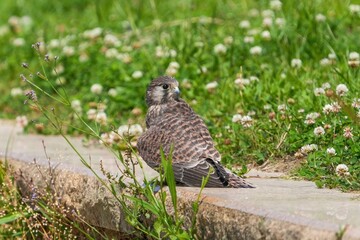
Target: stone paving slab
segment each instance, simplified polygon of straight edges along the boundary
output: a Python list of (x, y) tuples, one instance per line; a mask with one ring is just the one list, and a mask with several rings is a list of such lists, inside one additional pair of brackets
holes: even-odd
[[(248, 173), (249, 181), (256, 185), (256, 189), (205, 189), (203, 201), (198, 215), (199, 232), (204, 238), (243, 239), (256, 239), (260, 238), (271, 239), (337, 239), (336, 234), (346, 226), (346, 230), (343, 239), (360, 239), (360, 194), (350, 193), (343, 193), (336, 190), (318, 189), (313, 182), (287, 180), (281, 179), (281, 173), (266, 173), (253, 170)], [(47, 166), (48, 162), (43, 146), (43, 140), (46, 147), (46, 151), (51, 160), (51, 165), (57, 165), (57, 169), (66, 172), (64, 176), (65, 182), (69, 175), (75, 175), (74, 179), (81, 178), (80, 182), (73, 181), (74, 185), (92, 182), (76, 175), (83, 175), (93, 179), (92, 172), (84, 167), (75, 153), (64, 139), (58, 136), (24, 135), (15, 126), (13, 122), (1, 120), (0, 125), (0, 159), (6, 158), (18, 168), (26, 171), (28, 165), (32, 163), (34, 158), (39, 165)], [(116, 157), (106, 149), (100, 146), (84, 147), (80, 138), (70, 138), (74, 145), (84, 157), (88, 159), (94, 169), (100, 173), (100, 159), (104, 164), (105, 168), (113, 173), (117, 173)], [(199, 188), (178, 187), (179, 201), (183, 206), (185, 214), (192, 211), (189, 203), (195, 199)], [(145, 166), (146, 176), (155, 176), (156, 172)], [(117, 230), (122, 230), (117, 227), (108, 227)], [(91, 194), (88, 188), (85, 195)], [(137, 171), (141, 180), (141, 171)], [(78, 204), (79, 208), (85, 204)], [(31, 175), (33, 170), (28, 170)]]

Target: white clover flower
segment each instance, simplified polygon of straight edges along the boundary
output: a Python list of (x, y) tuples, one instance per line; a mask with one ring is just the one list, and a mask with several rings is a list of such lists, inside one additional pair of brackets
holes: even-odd
[(337, 113), (341, 110), (341, 106), (337, 103), (339, 102), (334, 102), (330, 104), (326, 104), (323, 108), (323, 113), (327, 115), (330, 113)]
[(71, 103), (71, 107), (75, 112), (80, 113), (82, 112), (82, 109), (80, 100), (75, 99), (75, 101), (74, 99)]
[(112, 130), (109, 134), (110, 139), (114, 142), (119, 142), (121, 140), (121, 136), (119, 136), (119, 134), (117, 132), (113, 131)]
[(326, 152), (328, 155), (335, 156), (336, 154), (336, 150), (335, 149), (331, 147), (332, 148), (327, 148)]
[(254, 41), (254, 37), (252, 36), (245, 36), (244, 39), (244, 43), (253, 43)]
[(135, 125), (124, 125), (120, 126), (118, 130), (118, 134), (123, 137), (124, 136), (129, 136), (127, 135), (133, 136), (137, 136), (141, 135), (143, 131), (142, 127), (138, 124), (133, 124)]
[(310, 149), (311, 147), (312, 151), (318, 150), (318, 145), (314, 144), (310, 144)]
[(16, 16), (12, 16), (8, 19), (8, 23), (10, 26), (17, 27), (19, 24), (20, 26), (20, 18)]
[(204, 74), (208, 72), (208, 70), (206, 66), (201, 66), (201, 73), (205, 73)]
[(143, 72), (138, 70), (134, 72), (133, 71), (132, 78), (137, 79), (139, 79), (143, 77)]
[(287, 110), (287, 106), (285, 104), (281, 104), (280, 106), (279, 104), (277, 108), (279, 112), (283, 113)]
[(178, 70), (176, 68), (172, 68), (168, 67), (166, 70), (166, 75), (171, 76), (175, 76), (177, 74)]
[(255, 76), (251, 76), (249, 77), (250, 81), (250, 82), (254, 82), (259, 81), (259, 78)]
[(263, 10), (261, 14), (263, 18), (268, 18), (266, 17), (270, 18), (274, 16), (274, 12), (272, 10), (268, 9), (264, 10)]
[(211, 82), (206, 85), (205, 88), (208, 92), (212, 92), (218, 87), (218, 83), (215, 81), (213, 82)]
[(91, 89), (91, 92), (98, 95), (101, 94), (101, 93), (103, 89), (102, 85), (97, 83), (92, 85), (90, 91)]
[(102, 31), (102, 28), (98, 28), (100, 27), (89, 30), (86, 30), (83, 34), (84, 37), (90, 39), (95, 39), (99, 37), (102, 33), (103, 29)]
[(192, 87), (192, 85), (190, 81), (188, 80), (190, 79), (183, 79), (181, 83), (181, 86), (186, 89), (191, 89)]
[(348, 89), (346, 85), (344, 84), (339, 84), (336, 88), (336, 93), (338, 96), (342, 96), (346, 95), (349, 90)]
[(260, 29), (254, 28), (256, 29), (251, 29), (248, 31), (248, 35), (253, 36), (257, 35), (261, 32)]
[(87, 112), (87, 116), (89, 120), (95, 120), (97, 115), (97, 113), (96, 109), (89, 109)]
[(330, 83), (326, 82), (322, 84), (321, 88), (323, 88), (325, 90), (331, 88), (331, 87)]
[(241, 121), (242, 117), (243, 116), (239, 114), (235, 114), (234, 116), (233, 114), (232, 121), (233, 123), (237, 123)]
[(341, 108), (341, 107), (338, 102), (334, 102), (332, 103), (331, 104), (331, 108), (333, 109), (331, 109), (333, 113), (337, 113), (340, 112)]
[(299, 108), (298, 113), (304, 113), (305, 111), (305, 109), (300, 109)]
[(360, 98), (356, 98), (358, 99), (354, 98), (351, 106), (355, 108), (359, 108), (360, 110)]
[(170, 69), (171, 68), (179, 69), (180, 68), (180, 64), (177, 62), (170, 62), (169, 65)]
[(264, 27), (268, 27), (272, 26), (273, 22), (272, 18), (270, 17), (265, 17), (263, 20), (262, 24)]
[(127, 53), (119, 53), (116, 57), (116, 58), (126, 64), (131, 63), (132, 61), (132, 57)]
[(105, 112), (101, 111), (99, 111), (96, 115), (96, 119), (94, 120), (102, 125), (106, 125), (107, 121), (107, 116)]
[(57, 75), (63, 73), (64, 71), (65, 70), (63, 65), (61, 64), (57, 64), (55, 68), (53, 69), (52, 73), (53, 75)]
[(314, 119), (316, 119), (320, 117), (321, 116), (320, 113), (316, 112), (312, 112), (312, 113), (307, 114), (306, 118), (309, 118), (307, 117)]
[(20, 24), (25, 27), (30, 27), (33, 23), (33, 21), (31, 17), (29, 16), (22, 16), (20, 20)]
[(199, 48), (203, 48), (204, 47), (204, 43), (201, 41), (196, 41), (194, 44), (195, 47)]
[(332, 108), (331, 104), (326, 104), (323, 108), (323, 113), (327, 115), (332, 112)]
[(328, 59), (332, 60), (336, 60), (336, 58), (337, 58), (335, 53), (329, 53), (328, 55)]
[(284, 27), (286, 22), (284, 18), (276, 18), (275, 20), (275, 24), (280, 28)]
[(302, 63), (301, 59), (292, 59), (291, 62), (291, 67), (296, 68), (301, 68), (302, 64)]
[(90, 43), (88, 42), (82, 42), (78, 45), (78, 49), (81, 51), (83, 51), (87, 50), (87, 49), (90, 45)]
[(248, 12), (248, 15), (251, 17), (255, 17), (259, 16), (259, 10), (254, 8), (252, 10), (251, 8)]
[(166, 51), (162, 48), (164, 47), (158, 46), (156, 46), (155, 51), (155, 56), (158, 58), (166, 57)]
[(246, 78), (237, 78), (234, 82), (235, 84), (241, 87), (243, 87), (250, 84), (250, 80)]
[(300, 152), (304, 154), (307, 154), (314, 151), (318, 150), (318, 146), (315, 144), (309, 144), (307, 145), (303, 145), (305, 146), (301, 147)]
[(110, 88), (108, 92), (108, 95), (112, 97), (116, 97), (118, 93), (118, 91), (114, 88)]
[(214, 48), (214, 53), (218, 55), (225, 54), (227, 50), (226, 46), (220, 43), (220, 44), (215, 45)]
[(224, 38), (224, 41), (225, 45), (231, 45), (232, 44), (234, 40), (232, 36), (228, 36)]
[(114, 35), (110, 34), (106, 34), (104, 38), (104, 41), (105, 45), (110, 46), (119, 47), (121, 45), (121, 41)]
[(177, 56), (177, 54), (176, 50), (172, 49), (170, 49), (169, 52), (170, 57), (174, 57), (173, 58)]
[(124, 136), (129, 135), (128, 132), (129, 134), (129, 130), (130, 126), (128, 125), (121, 125), (118, 129), (117, 133), (119, 134), (117, 135)]
[(266, 104), (263, 106), (264, 110), (268, 110), (272, 109), (272, 106), (270, 104)]
[(89, 60), (89, 57), (87, 53), (80, 53), (79, 57), (79, 61), (81, 62), (85, 62)]
[(320, 60), (320, 65), (323, 66), (327, 66), (331, 65), (332, 61), (331, 63), (330, 59), (326, 58), (324, 58)]
[(12, 97), (16, 97), (20, 95), (23, 95), (23, 92), (21, 88), (12, 88), (11, 91), (11, 93), (10, 93)]
[(323, 127), (319, 126), (320, 127), (316, 127), (314, 130), (314, 134), (317, 136), (320, 136), (325, 134), (325, 131)]
[(359, 67), (360, 65), (360, 58), (359, 53), (355, 52), (350, 52), (349, 55), (348, 65), (352, 67)]
[(117, 58), (119, 54), (118, 50), (115, 48), (110, 48), (106, 50), (105, 53), (105, 57), (110, 59), (115, 58)]
[(315, 20), (318, 22), (325, 22), (326, 20), (326, 16), (320, 13), (315, 16)]
[(132, 125), (131, 125), (129, 129), (129, 134), (133, 136), (140, 136), (143, 132), (143, 128), (140, 126), (142, 125), (136, 124)]
[(356, 4), (351, 4), (350, 3), (349, 8), (350, 13), (356, 15), (354, 14), (359, 14), (360, 12), (360, 5)]
[(262, 32), (261, 35), (261, 36), (263, 39), (269, 41), (267, 40), (271, 40), (271, 35), (269, 31), (267, 30), (266, 30)]
[(349, 60), (359, 60), (359, 57), (360, 59), (359, 53), (355, 52), (350, 52), (349, 55)]
[(316, 119), (320, 117), (320, 114), (316, 112), (311, 113), (307, 114), (304, 123), (309, 125), (314, 124)]
[(353, 138), (353, 136), (352, 129), (349, 127), (345, 127), (344, 130), (344, 134), (343, 135), (344, 137), (349, 139)]
[(336, 167), (335, 171), (338, 176), (346, 176), (350, 175), (348, 166), (344, 164), (340, 164)]
[(244, 20), (240, 22), (239, 27), (243, 29), (249, 29), (250, 27), (250, 22), (248, 20)]
[(25, 40), (22, 38), (15, 38), (12, 42), (13, 45), (17, 47), (24, 46), (25, 44)]
[(262, 52), (262, 48), (259, 46), (255, 46), (251, 48), (250, 49), (250, 54), (253, 55), (260, 55)]
[(100, 141), (99, 139), (100, 144), (108, 145), (112, 145), (114, 142), (109, 133), (102, 133), (100, 136)]
[(243, 116), (240, 121), (242, 126), (245, 128), (251, 127), (253, 122), (252, 118), (249, 116)]
[(281, 10), (282, 6), (282, 2), (278, 0), (271, 0), (270, 3), (270, 8), (274, 10)]
[(23, 115), (24, 116), (17, 116), (16, 119), (16, 123), (17, 127), (23, 128), (27, 126), (28, 125), (28, 121), (27, 117)]
[(252, 110), (248, 112), (248, 116), (255, 116), (256, 115), (256, 111)]
[(61, 46), (61, 41), (58, 39), (54, 39), (50, 40), (50, 41), (48, 45), (49, 48), (57, 48)]
[(315, 88), (314, 91), (314, 95), (316, 96), (320, 96), (325, 94), (325, 90), (322, 88)]
[(64, 46), (62, 51), (64, 55), (70, 57), (68, 56), (73, 56), (75, 53), (75, 48), (71, 46)]
[(60, 86), (65, 84), (66, 82), (66, 81), (65, 77), (61, 76), (62, 77), (58, 77), (55, 81), (56, 85)]

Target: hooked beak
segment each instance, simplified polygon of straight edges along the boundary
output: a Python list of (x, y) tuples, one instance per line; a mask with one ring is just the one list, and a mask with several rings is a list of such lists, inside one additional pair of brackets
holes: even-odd
[(180, 93), (180, 91), (178, 87), (175, 87), (173, 90), (173, 94), (175, 99), (178, 100)]
[(178, 95), (180, 92), (179, 88), (177, 87), (175, 87), (173, 91), (174, 91), (174, 93)]

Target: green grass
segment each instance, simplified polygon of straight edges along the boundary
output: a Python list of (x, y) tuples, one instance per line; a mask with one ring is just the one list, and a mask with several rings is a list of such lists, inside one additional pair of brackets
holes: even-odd
[[(50, 4), (46, 1), (1, 1), (0, 32), (0, 76), (0, 117), (11, 118), (25, 114), (30, 122), (25, 131), (36, 131), (46, 134), (54, 132), (44, 116), (24, 103), (25, 96), (10, 96), (11, 89), (19, 87), (23, 90), (29, 89), (29, 85), (18, 78), (20, 73), (49, 93), (55, 95), (55, 88), (65, 100), (65, 92), (71, 100), (79, 99), (82, 105), (76, 110), (85, 116), (89, 109), (97, 109), (97, 103), (106, 104), (107, 124), (101, 125), (88, 121), (101, 135), (121, 125), (138, 123), (143, 126), (146, 109), (144, 98), (146, 86), (155, 77), (166, 74), (170, 62), (177, 62), (180, 66), (173, 74), (181, 83), (182, 96), (205, 120), (222, 154), (224, 163), (230, 165), (242, 165), (253, 162), (261, 164), (265, 161), (289, 155), (295, 155), (303, 160), (302, 166), (293, 174), (315, 181), (319, 186), (338, 187), (344, 190), (360, 190), (360, 151), (357, 143), (359, 139), (359, 108), (351, 106), (353, 99), (359, 98), (359, 66), (353, 68), (348, 64), (350, 52), (359, 52), (360, 19), (359, 12), (354, 14), (349, 11), (349, 4), (360, 4), (360, 1), (311, 1), (300, 2), (284, 1), (280, 10), (273, 10), (271, 18), (274, 25), (267, 27), (263, 26), (263, 11), (269, 9), (269, 1), (121, 1), (63, 1)], [(81, 125), (70, 108), (66, 109), (60, 104), (37, 91), (40, 104), (53, 109), (64, 123), (64, 131), (74, 134), (82, 134)], [(338, 84), (345, 84), (349, 90), (345, 96), (314, 96), (314, 90), (326, 82), (335, 93)], [(238, 113), (245, 116), (250, 114), (252, 119), (250, 128), (232, 121), (233, 116)], [(342, 106), (340, 113), (323, 114), (323, 106), (336, 101)], [(259, 79), (242, 88), (233, 83), (238, 78), (249, 78), (254, 75)], [(322, 115), (312, 125), (304, 123), (306, 115), (316, 111)], [(92, 39), (84, 36), (84, 31), (100, 27), (103, 33)], [(122, 44), (114, 46), (105, 42), (105, 35), (112, 33)], [(33, 20), (31, 25), (18, 23), (11, 16), (28, 16)], [(46, 43), (39, 57), (30, 45), (38, 41)], [(314, 129), (325, 124), (331, 125), (320, 138), (314, 135)], [(336, 54), (333, 64), (323, 66), (319, 63), (331, 53)], [(299, 150), (306, 144), (318, 144), (318, 150), (305, 153)], [(338, 164), (346, 164), (349, 169), (349, 175), (336, 174)], [(226, 54), (214, 54), (214, 46), (221, 43), (226, 47)], [(96, 83), (102, 84), (103, 90), (100, 94), (91, 93), (90, 88)], [(49, 53), (51, 61), (42, 70), (40, 62)], [(259, 45), (263, 51), (258, 55), (252, 55), (249, 49)], [(249, 19), (250, 29), (239, 28), (239, 22)], [(345, 127), (350, 127), (353, 136), (349, 139), (343, 136)], [(215, 80), (219, 85), (213, 90), (207, 90), (206, 85)], [(292, 59), (301, 59), (302, 65), (298, 68), (291, 66)], [(51, 74), (52, 70), (60, 65), (65, 69), (56, 75)], [(326, 153), (326, 149), (333, 147), (336, 151), (335, 157)], [(131, 75), (136, 71), (142, 71), (143, 76), (137, 79)], [(51, 46), (53, 38), (63, 42), (57, 47)], [(18, 38), (24, 39), (24, 46), (14, 46)], [(55, 81), (61, 76), (67, 82), (60, 86)], [(47, 81), (36, 76), (37, 71), (47, 75)], [(245, 36), (253, 36), (253, 43), (244, 43)], [(268, 31), (271, 37), (267, 40), (261, 36), (263, 31)], [(110, 96), (107, 91), (114, 88), (118, 94)], [(283, 112), (277, 109), (283, 103), (287, 109)], [(319, 21), (318, 13), (326, 17), (325, 21)], [(279, 18), (285, 21), (283, 27), (277, 24)], [(30, 67), (24, 70), (21, 66), (25, 61)], [(252, 16), (254, 8), (258, 10), (258, 16)], [(64, 48), (71, 47), (67, 56), (64, 52)], [(60, 57), (57, 61), (52, 60), (55, 55)]]
[(22, 188), (23, 192), (19, 191), (19, 187), (16, 183), (13, 170), (8, 165), (6, 161), (0, 160), (0, 237), (3, 239), (41, 239), (45, 238), (90, 239), (96, 239), (92, 236), (104, 237), (94, 228), (90, 226), (85, 222), (77, 211), (59, 203), (59, 197), (53, 192), (49, 186), (45, 189), (40, 189), (31, 185), (33, 181), (22, 179), (23, 183), (29, 186), (28, 193)]

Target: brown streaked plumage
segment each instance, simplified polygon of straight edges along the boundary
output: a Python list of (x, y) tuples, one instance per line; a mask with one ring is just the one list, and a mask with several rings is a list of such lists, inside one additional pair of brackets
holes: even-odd
[(204, 122), (192, 109), (186, 102), (179, 97), (178, 81), (170, 77), (164, 76), (152, 81), (147, 90), (146, 95), (146, 101), (149, 108), (146, 117), (146, 125), (148, 129), (138, 140), (137, 147), (141, 156), (148, 165), (153, 168), (157, 168), (161, 164), (160, 148), (163, 148), (165, 154), (169, 154), (171, 146), (173, 146), (173, 154), (172, 156), (174, 172), (177, 183), (188, 186), (201, 186), (202, 178), (207, 176), (210, 168), (212, 172), (206, 187), (222, 187), (245, 188), (252, 188), (253, 186), (241, 178), (231, 172), (220, 164), (221, 157), (218, 151), (214, 148), (213, 140)]

